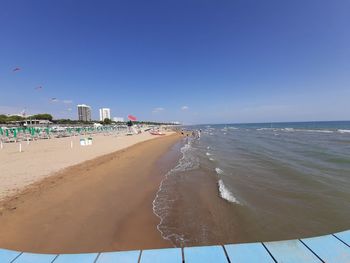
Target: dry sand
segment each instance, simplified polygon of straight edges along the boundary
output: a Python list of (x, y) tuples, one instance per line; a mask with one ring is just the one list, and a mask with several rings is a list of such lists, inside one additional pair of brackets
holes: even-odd
[[(152, 202), (165, 172), (176, 164), (179, 154), (169, 150), (181, 137), (175, 134), (143, 142), (123, 150), (100, 157), (68, 168), (35, 184), (13, 197), (2, 202), (0, 216), (0, 247), (18, 250), (46, 253), (73, 253), (167, 247), (172, 246), (169, 242), (163, 239), (156, 228), (159, 220), (152, 212)], [(51, 148), (41, 155), (45, 160), (56, 163), (56, 159), (62, 160), (50, 171), (60, 169), (65, 163), (74, 163), (69, 159), (82, 152), (87, 156), (94, 157), (93, 153), (88, 149), (74, 148), (75, 155), (69, 149), (65, 149), (54, 143), (56, 152)], [(109, 138), (98, 137), (96, 141), (95, 147), (103, 143), (110, 150), (120, 147), (121, 141), (116, 138), (111, 142)], [(148, 135), (141, 135), (124, 141), (124, 145), (131, 144), (131, 140), (147, 140)], [(27, 164), (28, 172), (42, 159), (34, 156), (35, 164)], [(16, 156), (23, 156), (31, 152), (20, 154), (12, 153)], [(104, 151), (99, 148), (100, 154)]]
[[(97, 135), (93, 136), (93, 145), (89, 146), (79, 146), (80, 136), (45, 140), (29, 142), (22, 142), (22, 152), (19, 152), (19, 143), (8, 143), (3, 145), (3, 149), (0, 149), (0, 200), (7, 196), (11, 195), (23, 189), (27, 186), (44, 178), (62, 169), (102, 155), (114, 152), (128, 147), (134, 144), (154, 138), (154, 136), (147, 133), (131, 136), (111, 136)], [(73, 148), (70, 147), (73, 142)]]

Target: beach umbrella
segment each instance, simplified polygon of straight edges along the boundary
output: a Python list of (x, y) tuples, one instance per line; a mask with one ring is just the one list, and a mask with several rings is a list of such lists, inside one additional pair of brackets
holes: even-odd
[(13, 133), (14, 137), (17, 138), (17, 130), (15, 129), (14, 128)]
[(132, 115), (128, 115), (128, 119), (131, 121), (135, 121), (138, 119), (136, 117)]
[(2, 136), (3, 134), (4, 133), (2, 128), (0, 126), (0, 132)]
[(7, 128), (6, 130), (6, 136), (8, 137), (9, 136), (9, 132)]

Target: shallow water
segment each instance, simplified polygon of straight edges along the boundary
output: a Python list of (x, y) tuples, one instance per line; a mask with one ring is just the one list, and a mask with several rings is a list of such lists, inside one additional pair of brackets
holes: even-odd
[(350, 224), (350, 122), (323, 122), (321, 123), (295, 123), (194, 126), (189, 128), (202, 130), (200, 139), (186, 139), (181, 150), (183, 155), (177, 166), (166, 174), (154, 203), (154, 212), (162, 219), (158, 227), (164, 238), (171, 240), (176, 246), (277, 240), (313, 236), (348, 229)]

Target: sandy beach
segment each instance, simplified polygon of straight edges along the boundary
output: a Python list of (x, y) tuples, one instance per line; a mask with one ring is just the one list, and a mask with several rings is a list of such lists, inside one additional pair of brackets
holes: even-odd
[[(120, 250), (161, 247), (170, 247), (170, 243), (162, 238), (156, 227), (160, 220), (152, 212), (152, 203), (164, 174), (175, 165), (179, 157), (179, 151), (171, 150), (181, 136), (174, 134), (151, 140), (151, 135), (145, 133), (137, 136), (123, 137), (95, 136), (93, 147), (70, 147), (70, 138), (50, 140), (30, 143), (21, 154), (17, 152), (14, 144), (6, 146), (1, 153), (1, 187), (0, 192), (3, 199), (0, 205), (0, 247), (19, 250), (47, 253), (64, 253)], [(10, 193), (11, 197), (4, 198)]]
[(156, 137), (148, 133), (144, 133), (132, 136), (116, 136), (112, 135), (106, 136), (101, 134), (93, 136), (93, 144), (90, 146), (80, 146), (79, 143), (81, 136), (35, 141), (29, 143), (25, 142), (21, 142), (22, 152), (19, 152), (19, 143), (11, 143), (3, 144), (3, 149), (0, 150), (0, 172), (1, 176), (0, 193), (0, 200), (6, 197), (24, 189), (25, 187), (65, 168), (94, 158), (120, 150), (141, 142), (155, 138)]

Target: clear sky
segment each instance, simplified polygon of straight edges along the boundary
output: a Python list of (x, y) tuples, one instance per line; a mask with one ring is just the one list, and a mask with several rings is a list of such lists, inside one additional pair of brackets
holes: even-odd
[[(224, 0), (220, 1), (192, 0), (144, 0), (78, 1), (66, 0), (54, 1), (2, 0), (0, 10), (0, 113), (18, 113), (26, 108), (27, 114), (43, 112), (51, 113), (57, 118), (77, 118), (76, 104), (84, 103), (92, 106), (94, 119), (98, 119), (98, 107), (111, 107), (112, 116), (125, 116), (130, 113), (144, 120), (181, 121), (188, 123), (221, 123), (322, 120), (350, 120), (350, 1), (346, 0), (255, 0)], [(12, 71), (16, 67), (21, 67), (19, 71)]]

